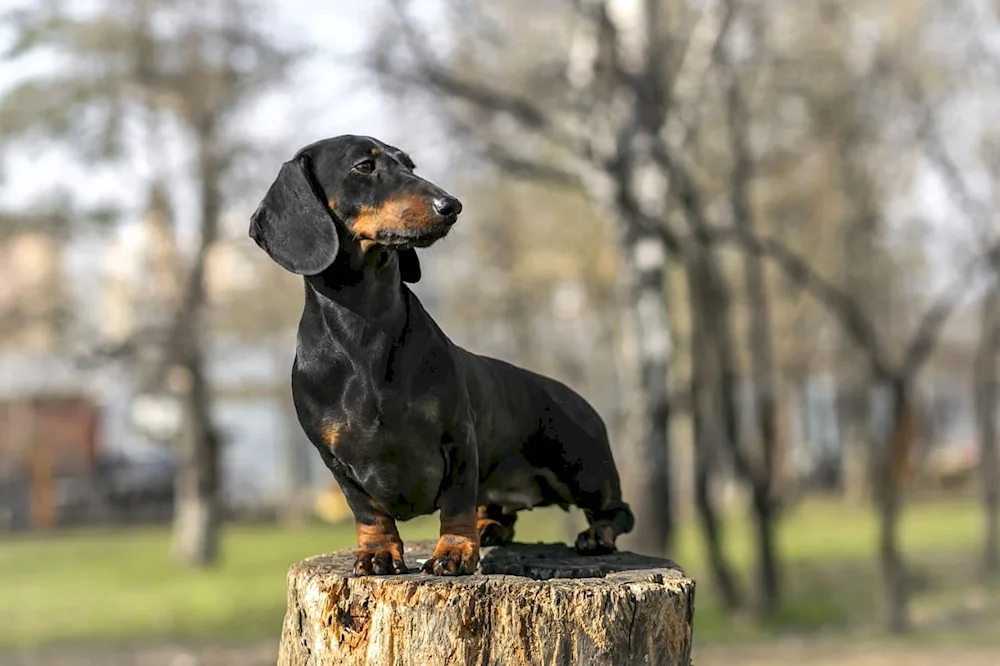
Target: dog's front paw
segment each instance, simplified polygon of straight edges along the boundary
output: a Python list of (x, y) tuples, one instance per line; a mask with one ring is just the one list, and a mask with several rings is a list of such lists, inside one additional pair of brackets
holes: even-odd
[(387, 545), (374, 548), (359, 548), (356, 552), (356, 557), (354, 569), (356, 575), (362, 576), (367, 575), (381, 575), (404, 574), (408, 571), (403, 558), (402, 543), (391, 543)]
[(590, 527), (579, 534), (576, 541), (575, 546), (577, 552), (584, 555), (597, 555), (610, 553), (616, 551), (615, 540), (615, 535), (611, 524), (606, 521), (595, 521)]
[(435, 575), (470, 575), (475, 573), (479, 560), (479, 542), (466, 537), (454, 535), (441, 536), (431, 557), (424, 563), (422, 570), (426, 573), (431, 573)]

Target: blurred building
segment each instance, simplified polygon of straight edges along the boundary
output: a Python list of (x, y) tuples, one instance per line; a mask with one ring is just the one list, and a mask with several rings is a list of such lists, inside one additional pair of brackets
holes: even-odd
[(65, 292), (63, 288), (63, 244), (51, 234), (25, 232), (17, 233), (0, 243), (0, 337), (0, 345), (19, 348), (27, 352), (48, 353), (54, 348), (59, 337), (59, 318), (65, 306)]
[[(75, 294), (59, 287), (74, 278), (60, 239), (39, 234), (21, 234), (0, 245), (0, 529), (128, 519), (165, 519), (171, 508), (175, 461), (167, 433), (178, 417), (176, 407), (156, 382), (157, 336), (165, 335), (180, 293), (177, 244), (163, 198), (153, 193), (146, 216), (114, 233), (88, 267), (94, 287), (76, 295), (98, 330), (69, 331), (62, 317)], [(246, 313), (253, 301), (277, 302), (285, 309), (298, 300), (301, 287), (273, 295), (274, 276), (259, 274), (265, 262), (248, 251), (244, 220), (230, 220), (223, 226), (224, 236), (209, 257), (206, 272), (213, 319), (207, 370), (213, 384), (215, 417), (223, 438), (223, 499), (234, 512), (270, 512), (297, 496), (309, 502), (314, 488), (327, 489), (329, 477), (298, 427), (291, 406), (288, 385), (297, 317), (276, 316), (268, 311)], [(129, 349), (128, 354), (94, 361), (80, 355), (96, 342)]]
[(92, 474), (96, 459), (98, 423), (97, 407), (85, 387), (82, 377), (64, 350), (65, 340), (64, 314), (69, 303), (65, 288), (65, 255), (63, 241), (55, 234), (40, 232), (16, 232), (0, 241), (0, 526), (53, 525), (57, 519), (57, 507), (66, 500), (59, 496), (60, 480)]

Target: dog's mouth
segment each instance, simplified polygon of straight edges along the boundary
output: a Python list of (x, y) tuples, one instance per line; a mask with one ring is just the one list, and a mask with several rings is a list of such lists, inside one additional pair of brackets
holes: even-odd
[(403, 229), (395, 230), (381, 230), (373, 237), (359, 236), (360, 240), (397, 249), (425, 248), (436, 242), (448, 234), (454, 221), (454, 215), (446, 223), (433, 229), (417, 232)]

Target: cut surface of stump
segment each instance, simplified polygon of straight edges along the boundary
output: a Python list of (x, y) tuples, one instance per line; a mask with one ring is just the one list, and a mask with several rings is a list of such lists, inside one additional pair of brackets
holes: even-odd
[[(581, 665), (606, 666), (656, 665), (687, 666), (690, 662), (695, 583), (672, 561), (622, 552), (599, 556), (580, 556), (563, 544), (515, 544), (484, 549), (477, 575), (444, 578), (420, 573), (389, 576), (355, 576), (353, 550), (316, 556), (294, 565), (288, 573), (288, 605), (281, 638), (278, 666), (400, 666), (475, 665), (488, 666)], [(407, 566), (415, 573), (433, 550), (434, 541), (406, 543)]]

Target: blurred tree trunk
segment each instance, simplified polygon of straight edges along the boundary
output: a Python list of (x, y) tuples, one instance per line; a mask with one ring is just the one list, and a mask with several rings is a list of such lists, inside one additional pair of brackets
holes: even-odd
[[(769, 296), (765, 279), (763, 259), (755, 253), (745, 253), (743, 258), (745, 287), (749, 320), (747, 332), (747, 347), (749, 354), (753, 407), (757, 418), (760, 455), (754, 457), (750, 478), (753, 516), (756, 535), (756, 568), (755, 605), (759, 614), (768, 615), (775, 611), (779, 602), (779, 567), (775, 548), (776, 486), (778, 451), (776, 381)], [(740, 81), (724, 40), (720, 40), (716, 58), (725, 80), (724, 93), (730, 148), (733, 162), (729, 178), (729, 203), (734, 225), (742, 234), (753, 235), (756, 231), (750, 191), (754, 175), (754, 162), (749, 142), (750, 112), (740, 86)], [(736, 8), (735, 0), (727, 0), (728, 24), (733, 21)]]
[[(838, 398), (840, 403), (838, 413), (842, 429), (842, 485), (845, 498), (852, 504), (859, 506), (866, 505), (871, 495), (872, 450), (878, 446), (877, 438), (872, 435), (872, 388), (875, 383), (870, 366), (869, 351), (859, 348), (854, 340), (847, 333), (843, 333), (838, 356), (837, 380), (839, 385)], [(865, 241), (863, 250), (856, 229), (847, 233), (848, 238), (845, 244), (845, 293), (856, 294), (860, 302), (867, 300), (863, 290), (868, 282), (865, 268), (872, 251)]]
[(652, 155), (667, 116), (667, 88), (665, 72), (669, 43), (664, 6), (657, 2), (634, 3), (630, 5), (638, 20), (633, 23), (624, 15), (616, 15), (605, 2), (595, 2), (590, 11), (597, 33), (595, 54), (617, 53), (614, 76), (608, 107), (626, 110), (618, 126), (608, 133), (614, 137), (614, 151), (602, 169), (614, 186), (614, 209), (619, 221), (621, 251), (628, 288), (628, 311), (633, 320), (638, 352), (639, 396), (642, 430), (628, 466), (633, 484), (630, 499), (638, 528), (625, 542), (641, 552), (660, 553), (672, 546), (677, 511), (672, 495), (673, 481), (668, 373), (671, 348), (668, 304), (667, 255), (663, 237), (648, 222), (663, 217), (665, 202), (662, 195), (669, 179)]
[(840, 393), (843, 409), (840, 415), (843, 432), (842, 437), (842, 482), (844, 497), (853, 505), (862, 506), (867, 502), (870, 488), (870, 469), (867, 460), (871, 449), (869, 427), (869, 383), (862, 377), (842, 377), (841, 380), (844, 390)]
[(179, 448), (179, 464), (176, 488), (173, 545), (175, 559), (182, 565), (201, 567), (213, 564), (218, 556), (220, 510), (218, 494), (219, 484), (219, 441), (210, 419), (207, 379), (204, 375), (202, 354), (197, 342), (197, 334), (188, 334), (184, 342), (185, 346), (195, 345), (185, 351), (177, 365), (182, 374), (181, 403), (184, 416)]
[[(695, 445), (699, 449), (696, 453), (696, 499), (709, 550), (718, 549), (713, 567), (722, 589), (726, 588), (727, 605), (734, 606), (739, 603), (739, 591), (734, 582), (727, 581), (732, 575), (722, 555), (721, 547), (711, 542), (723, 536), (717, 528), (709, 490), (709, 475), (719, 472), (717, 461), (714, 469), (700, 466), (706, 461), (698, 457), (705, 455), (703, 434), (706, 430), (719, 433), (718, 439), (729, 454), (732, 467), (740, 478), (749, 481), (754, 473), (742, 449), (743, 443), (738, 394), (738, 374), (735, 353), (736, 348), (731, 315), (731, 298), (726, 277), (713, 251), (700, 189), (691, 176), (673, 156), (665, 144), (661, 144), (658, 156), (661, 164), (670, 176), (669, 194), (682, 209), (692, 233), (692, 241), (684, 244), (693, 325), (692, 348), (693, 382), (698, 381), (698, 387), (693, 396), (695, 415), (701, 422), (696, 422)], [(699, 398), (709, 401), (707, 410)]]
[(1000, 351), (1000, 284), (994, 284), (983, 299), (981, 314), (982, 329), (974, 369), (974, 391), (979, 427), (980, 465), (982, 477), (985, 521), (983, 552), (983, 570), (988, 577), (1000, 574), (1000, 464), (998, 460), (997, 436), (998, 380), (998, 355)]
[(692, 325), (692, 338), (691, 398), (695, 454), (695, 507), (704, 538), (715, 589), (721, 606), (727, 610), (733, 611), (741, 604), (741, 596), (733, 569), (727, 560), (723, 546), (724, 526), (719, 520), (711, 485), (712, 476), (718, 471), (718, 460), (725, 448), (719, 441), (730, 434), (722, 432), (728, 419), (721, 413), (731, 402), (725, 392), (726, 382), (722, 380), (721, 355), (715, 354), (717, 336), (713, 334), (712, 317), (706, 315), (706, 309), (714, 307), (712, 295), (703, 288), (704, 282), (689, 261), (688, 266), (688, 284)]
[(666, 257), (661, 240), (639, 232), (633, 226), (624, 241), (623, 254), (629, 267), (628, 304), (637, 341), (642, 429), (634, 456), (625, 464), (635, 485), (630, 495), (632, 508), (639, 526), (631, 540), (637, 550), (647, 553), (661, 553), (671, 545), (674, 534), (675, 523), (672, 490), (673, 481), (669, 439), (670, 409), (668, 387), (669, 335), (667, 326)]
[[(173, 550), (178, 560), (194, 565), (206, 565), (217, 557), (219, 466), (219, 438), (211, 422), (210, 395), (202, 345), (207, 334), (205, 263), (218, 234), (219, 216), (223, 201), (222, 180), (238, 153), (248, 149), (240, 129), (246, 118), (237, 114), (284, 76), (298, 52), (281, 50), (269, 36), (253, 27), (255, 3), (244, 0), (222, 0), (205, 5), (145, 0), (88, 3), (89, 11), (66, 12), (63, 3), (30, 3), (8, 16), (19, 38), (1, 54), (13, 62), (34, 52), (65, 51), (65, 65), (26, 78), (4, 95), (2, 109), (20, 112), (3, 116), (3, 136), (43, 137), (80, 150), (89, 165), (101, 160), (143, 157), (137, 144), (134, 121), (169, 120), (168, 127), (191, 139), (198, 161), (192, 179), (200, 194), (198, 221), (201, 236), (193, 260), (182, 276), (179, 299), (166, 318), (171, 336), (164, 344), (157, 337), (152, 343), (165, 354), (168, 375), (182, 412)], [(149, 332), (138, 330), (126, 346), (146, 345)], [(146, 149), (155, 155), (160, 148), (155, 139)], [(190, 174), (173, 174), (184, 184)]]
[(908, 603), (909, 594), (906, 569), (899, 542), (899, 534), (901, 467), (897, 457), (910, 449), (909, 442), (914, 436), (908, 381), (905, 377), (896, 377), (880, 386), (885, 389), (888, 402), (889, 428), (885, 435), (877, 438), (877, 445), (870, 454), (873, 494), (879, 518), (879, 561), (882, 579), (887, 629), (894, 633), (903, 633), (909, 629)]
[(205, 276), (208, 255), (218, 236), (219, 218), (222, 203), (221, 186), (224, 164), (217, 146), (216, 128), (213, 121), (203, 121), (197, 129), (198, 179), (200, 190), (200, 236), (197, 251), (188, 273), (175, 328), (176, 373), (180, 378), (180, 398), (183, 416), (183, 428), (180, 441), (173, 545), (175, 560), (185, 565), (199, 567), (210, 565), (217, 560), (221, 511), (219, 494), (220, 484), (220, 439), (211, 419), (211, 400), (204, 360), (205, 309), (207, 298)]
[(753, 483), (751, 503), (753, 509), (756, 539), (756, 589), (755, 606), (758, 614), (765, 616), (773, 614), (777, 609), (779, 602), (779, 576), (776, 549), (776, 504), (770, 489), (772, 485), (762, 478)]
[[(842, 250), (841, 267), (844, 292), (851, 295), (860, 310), (869, 320), (873, 330), (878, 331), (877, 313), (888, 312), (885, 281), (879, 281), (880, 270), (892, 270), (882, 264), (887, 260), (880, 251), (878, 238), (880, 222), (867, 163), (854, 146), (860, 139), (847, 132), (846, 145), (841, 148), (839, 167), (848, 192), (854, 194), (854, 219), (845, 226)], [(843, 390), (843, 444), (842, 477), (844, 492), (848, 501), (860, 505), (867, 502), (871, 495), (872, 449), (879, 445), (873, 438), (871, 428), (871, 391), (876, 381), (871, 368), (871, 349), (859, 349), (858, 342), (845, 330), (838, 354), (838, 380)]]

